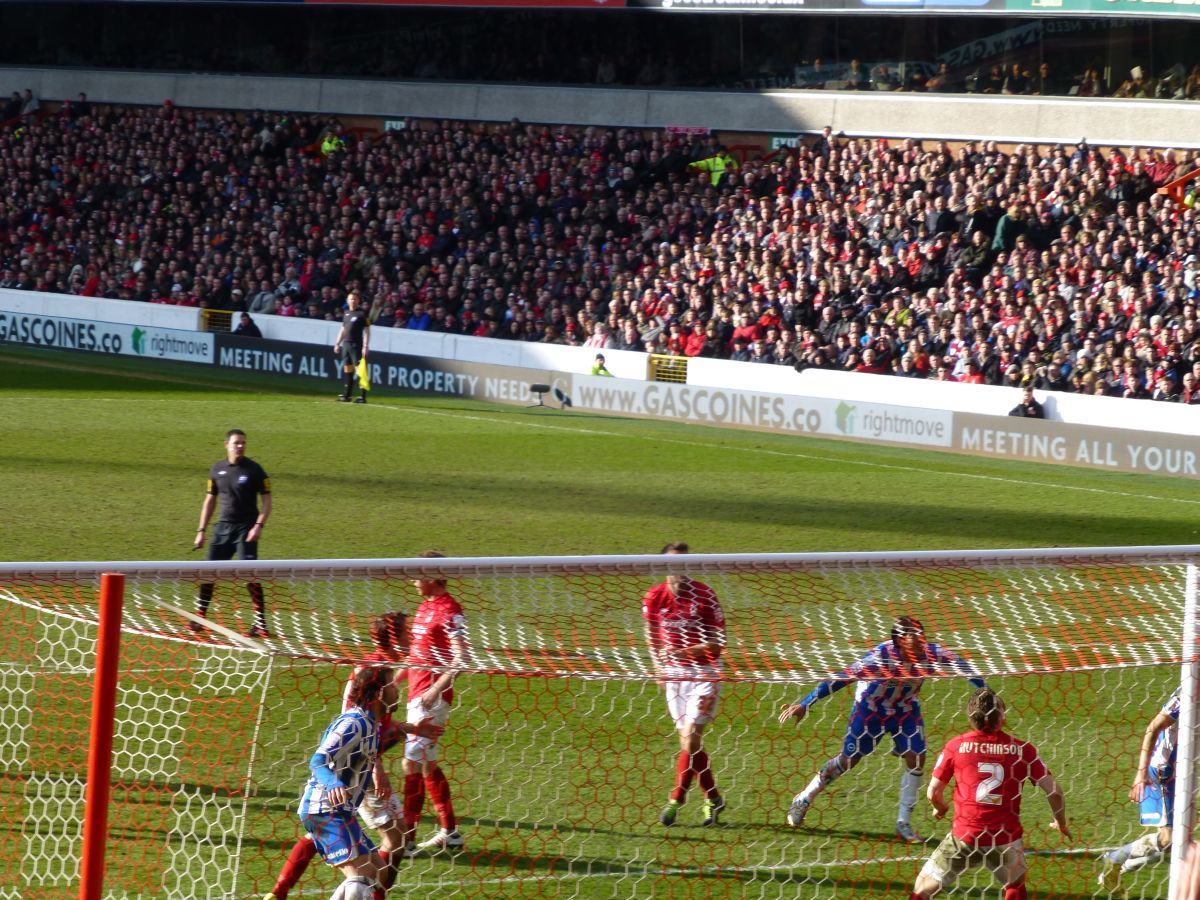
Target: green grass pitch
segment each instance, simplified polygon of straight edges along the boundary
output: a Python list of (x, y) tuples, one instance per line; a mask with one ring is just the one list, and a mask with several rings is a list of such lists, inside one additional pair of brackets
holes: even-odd
[[(1200, 482), (1008, 462), (884, 447), (413, 396), (374, 395), (366, 406), (335, 404), (331, 390), (310, 384), (189, 366), (36, 351), (0, 346), (0, 560), (187, 559), (207, 473), (230, 426), (248, 431), (248, 452), (272, 475), (277, 505), (261, 544), (264, 558), (411, 556), (432, 547), (460, 556), (654, 552), (668, 540), (687, 539), (698, 552), (833, 551), (1200, 543)], [(417, 860), (401, 873), (399, 896), (752, 897), (905, 897), (926, 851), (890, 842), (899, 765), (879, 752), (823, 796), (806, 830), (779, 827), (790, 796), (837, 747), (850, 701), (845, 692), (821, 704), (799, 730), (773, 725), (773, 710), (796, 694), (794, 686), (729, 685), (707, 740), (731, 805), (721, 829), (661, 828), (654, 820), (669, 788), (675, 744), (661, 699), (651, 684), (613, 683), (577, 689), (571, 682), (468, 677), (447, 740), (447, 763), (471, 852), (450, 860)], [(1026, 794), (1029, 845), (1055, 853), (1031, 859), (1031, 897), (1092, 897), (1094, 862), (1084, 852), (1137, 834), (1135, 809), (1123, 798), (1135, 760), (1138, 736), (1178, 673), (1165, 669), (1134, 669), (1050, 679), (1005, 679), (1015, 732), (1035, 739), (1064, 782), (1077, 832), (1074, 855), (1044, 827), (1048, 816), (1040, 794)], [(265, 742), (259, 772), (279, 772), (278, 783), (261, 784), (251, 818), (269, 852), (245, 857), (238, 896), (261, 896), (294, 835), (291, 814), (304, 764)], [(962, 727), (962, 685), (934, 684), (925, 691), (931, 747)], [(344, 671), (285, 673), (322, 723), (333, 712)], [(1131, 881), (1131, 896), (1161, 896), (1166, 890), (1161, 866)], [(123, 796), (121, 835), (157, 829)], [(334, 880), (316, 867), (297, 896), (323, 896)], [(294, 711), (272, 706), (262, 730), (294, 728)], [(983, 877), (965, 880), (951, 896), (995, 897)], [(554, 778), (505, 766), (512, 757), (540, 760)], [(235, 849), (225, 835), (204, 865), (217, 865)], [(919, 809), (917, 825), (939, 836), (945, 831)], [(12, 822), (0, 826), (0, 847), (14, 839)], [(680, 818), (698, 820), (698, 798)], [(71, 896), (47, 887), (39, 896)]]

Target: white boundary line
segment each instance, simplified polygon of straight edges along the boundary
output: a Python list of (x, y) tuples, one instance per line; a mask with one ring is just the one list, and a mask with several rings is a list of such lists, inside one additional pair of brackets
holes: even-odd
[[(722, 449), (744, 453), (827, 462), (885, 470), (926, 474), (1008, 484), (1024, 487), (1061, 490), (1189, 505), (1200, 505), (1200, 499), (1193, 499), (1061, 484), (908, 465), (902, 465), (844, 458), (840, 456), (777, 450), (758, 447), (733, 447), (712, 443), (659, 436), (643, 436), (592, 428), (573, 428), (563, 425), (519, 421), (475, 414), (442, 412), (437, 410), (377, 405), (379, 409), (391, 409), (395, 411), (508, 425), (516, 424), (531, 428), (562, 431), (584, 435), (596, 435), (707, 449)], [(829, 440), (836, 438), (808, 434), (806, 437)], [(896, 446), (887, 445), (887, 449), (910, 449)]]
[(264, 655), (269, 655), (274, 652), (267, 646), (251, 638), (247, 637), (198, 615), (190, 612), (160, 599), (153, 600), (157, 605), (222, 636), (234, 643), (239, 648), (252, 650)]
[[(540, 874), (526, 876), (512, 875), (468, 881), (468, 885), (488, 885), (578, 881), (590, 879), (621, 878), (637, 879), (700, 875), (722, 873), (746, 875), (792, 871), (845, 869), (892, 863), (917, 863), (928, 859), (929, 853), (913, 855), (804, 863), (752, 866), (701, 866), (689, 868), (631, 868), (625, 870), (594, 872), (587, 871)], [(1026, 850), (1027, 857), (1068, 857), (1093, 856), (1111, 848), (1100, 847), (1096, 848), (1072, 848), (1060, 850)], [(411, 872), (411, 866), (402, 870), (396, 886), (403, 884), (407, 890), (426, 888), (433, 886), (420, 879), (404, 879), (404, 872)], [(324, 896), (325, 890), (310, 888), (290, 893), (302, 896)], [(414, 862), (438, 859), (433, 857), (418, 857)], [(936, 845), (931, 842), (928, 846), (930, 854)]]

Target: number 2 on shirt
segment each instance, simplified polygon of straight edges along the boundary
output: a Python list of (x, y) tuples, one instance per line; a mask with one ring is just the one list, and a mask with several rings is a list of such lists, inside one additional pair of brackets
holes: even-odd
[(976, 765), (981, 776), (986, 776), (976, 786), (976, 803), (990, 805), (1000, 805), (1003, 799), (996, 791), (1000, 786), (1004, 778), (1005, 773), (1002, 765), (997, 763), (980, 762)]

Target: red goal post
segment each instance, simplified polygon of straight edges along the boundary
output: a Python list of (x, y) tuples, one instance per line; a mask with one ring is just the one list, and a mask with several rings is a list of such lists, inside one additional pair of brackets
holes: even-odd
[[(849, 695), (824, 700), (799, 730), (776, 725), (777, 710), (884, 638), (897, 615), (911, 615), (1010, 698), (1014, 731), (1033, 738), (1067, 789), (1068, 808), (1083, 827), (1080, 848), (1053, 845), (1043, 831), (1030, 835), (1032, 896), (1076, 893), (1094, 882), (1092, 854), (1136, 833), (1136, 811), (1125, 801), (1142, 727), (1183, 672), (1175, 822), (1194, 825), (1196, 690), (1196, 546), (1059, 550), (816, 554), (730, 554), (196, 563), (40, 563), (0, 565), (0, 598), (6, 606), (0, 641), (0, 754), (12, 761), (0, 773), (0, 897), (262, 896), (299, 831), (294, 810), (313, 746), (337, 708), (348, 665), (370, 653), (369, 621), (382, 612), (415, 610), (414, 577), (444, 578), (465, 609), (472, 655), (443, 744), (468, 846), (450, 857), (411, 861), (399, 875), (406, 888), (474, 890), (614, 896), (664, 889), (673, 896), (737, 896), (750, 884), (765, 897), (806, 884), (814, 897), (848, 897), (910, 885), (928, 848), (896, 847), (879, 797), (891, 803), (897, 767), (873, 759), (839, 785), (803, 829), (780, 828), (790, 797), (839, 744)], [(674, 776), (674, 737), (644, 633), (640, 599), (670, 574), (711, 584), (725, 611), (726, 631), (721, 707), (704, 737), (729, 808), (723, 828), (703, 832), (703, 848), (689, 838), (694, 821), (666, 831), (656, 820)], [(97, 774), (87, 775), (87, 749), (103, 763), (104, 716), (90, 714), (102, 623), (97, 589), (103, 572), (124, 577), (120, 646), (113, 705), (112, 790), (105, 889), (80, 884), (80, 862), (101, 852), (82, 845), (85, 788), (97, 789)], [(925, 689), (930, 749), (964, 728), (965, 689), (949, 676)], [(263, 585), (272, 637), (257, 644), (236, 638), (251, 625), (250, 580)], [(174, 609), (192, 610), (199, 583), (216, 583), (211, 629), (197, 635)], [(1167, 877), (1161, 870), (1136, 876), (1147, 890)], [(1039, 797), (1029, 797), (1025, 819), (1045, 817)], [(1078, 749), (1092, 733), (1099, 764)], [(312, 889), (334, 882), (314, 866)]]

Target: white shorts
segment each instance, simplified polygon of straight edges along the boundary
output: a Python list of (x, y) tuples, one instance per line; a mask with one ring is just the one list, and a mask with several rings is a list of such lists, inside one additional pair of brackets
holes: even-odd
[[(429, 707), (422, 705), (420, 696), (409, 701), (407, 708), (407, 724), (417, 724), (427, 719), (434, 725), (444, 726), (448, 721), (451, 709), (450, 704), (440, 697)], [(439, 754), (438, 739), (424, 738), (409, 734), (405, 739), (404, 755), (406, 760), (420, 763), (437, 761)]]
[(378, 830), (394, 822), (403, 822), (401, 802), (394, 792), (385, 800), (381, 799), (374, 791), (368, 791), (358, 809), (358, 813), (363, 822), (370, 827)]
[(677, 730), (687, 724), (706, 725), (714, 720), (719, 704), (719, 698), (721, 683), (717, 681), (672, 680), (665, 683), (665, 689), (668, 708)]

